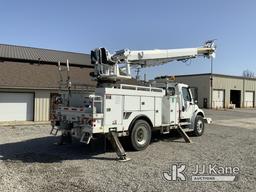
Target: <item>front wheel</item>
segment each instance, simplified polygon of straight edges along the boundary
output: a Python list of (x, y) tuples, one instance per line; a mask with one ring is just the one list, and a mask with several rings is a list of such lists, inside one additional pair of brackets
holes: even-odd
[(149, 124), (146, 121), (142, 120), (137, 120), (134, 125), (131, 131), (130, 138), (133, 149), (138, 151), (146, 149), (149, 144), (150, 144), (151, 138), (151, 128)]
[(194, 124), (194, 130), (193, 132), (195, 136), (199, 136), (203, 135), (205, 126), (204, 123), (203, 117), (201, 116), (196, 116)]

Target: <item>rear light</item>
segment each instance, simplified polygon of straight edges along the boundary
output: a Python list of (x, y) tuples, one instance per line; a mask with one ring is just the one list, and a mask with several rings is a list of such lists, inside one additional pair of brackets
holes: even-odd
[(93, 125), (95, 128), (96, 124), (96, 119), (93, 119)]
[(89, 119), (88, 122), (89, 125), (92, 126), (96, 126), (95, 121), (96, 123), (96, 119)]

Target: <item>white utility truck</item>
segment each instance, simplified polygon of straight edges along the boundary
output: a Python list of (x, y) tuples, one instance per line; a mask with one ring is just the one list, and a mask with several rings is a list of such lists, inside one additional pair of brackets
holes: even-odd
[(207, 41), (203, 47), (195, 48), (178, 49), (156, 50), (134, 51), (126, 49), (111, 54), (104, 48), (100, 48), (96, 49), (91, 52), (91, 61), (95, 68), (94, 73), (91, 75), (98, 83), (94, 94), (84, 99), (80, 107), (74, 107), (66, 105), (63, 99), (59, 103), (59, 107), (52, 122), (52, 134), (56, 134), (60, 130), (62, 134), (61, 139), (61, 143), (66, 139), (77, 138), (82, 142), (88, 144), (92, 138), (98, 134), (103, 134), (107, 135), (117, 152), (120, 159), (125, 160), (126, 155), (117, 137), (128, 136), (132, 146), (136, 150), (143, 150), (150, 144), (152, 130), (158, 130), (162, 133), (169, 133), (171, 129), (177, 129), (182, 134), (186, 141), (189, 141), (185, 131), (191, 131), (197, 136), (201, 136), (204, 131), (204, 124), (211, 122), (210, 118), (206, 118), (204, 112), (199, 108), (194, 100), (188, 85), (164, 79), (157, 79), (148, 86), (131, 85), (118, 83), (119, 79), (127, 79), (131, 78), (131, 68), (155, 66), (173, 61), (184, 61), (201, 56), (208, 58), (214, 57), (216, 48), (213, 41)]

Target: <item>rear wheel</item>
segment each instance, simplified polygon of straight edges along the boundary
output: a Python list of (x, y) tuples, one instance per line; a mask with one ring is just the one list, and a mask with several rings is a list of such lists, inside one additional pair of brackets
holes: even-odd
[(205, 126), (204, 123), (203, 117), (198, 115), (199, 116), (196, 116), (194, 124), (194, 130), (193, 132), (195, 136), (199, 136), (203, 135)]
[(151, 138), (151, 128), (149, 124), (146, 121), (142, 120), (137, 120), (134, 125), (131, 131), (130, 138), (133, 149), (138, 151), (146, 149), (149, 144), (150, 144)]

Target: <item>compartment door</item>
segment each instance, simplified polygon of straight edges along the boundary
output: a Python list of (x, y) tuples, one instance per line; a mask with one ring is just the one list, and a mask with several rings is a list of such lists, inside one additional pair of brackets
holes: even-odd
[(162, 123), (162, 98), (158, 97), (155, 97), (155, 103), (154, 101), (155, 105), (155, 107), (154, 107), (155, 109), (154, 114), (155, 114), (154, 119), (155, 119), (154, 126), (160, 126)]
[(105, 112), (104, 110), (105, 115), (104, 119), (105, 121), (105, 125), (120, 125), (122, 122), (122, 115), (123, 111), (122, 106), (123, 106), (122, 104), (123, 100), (122, 102), (123, 97), (120, 95), (111, 95), (111, 97), (107, 98), (105, 98)]

